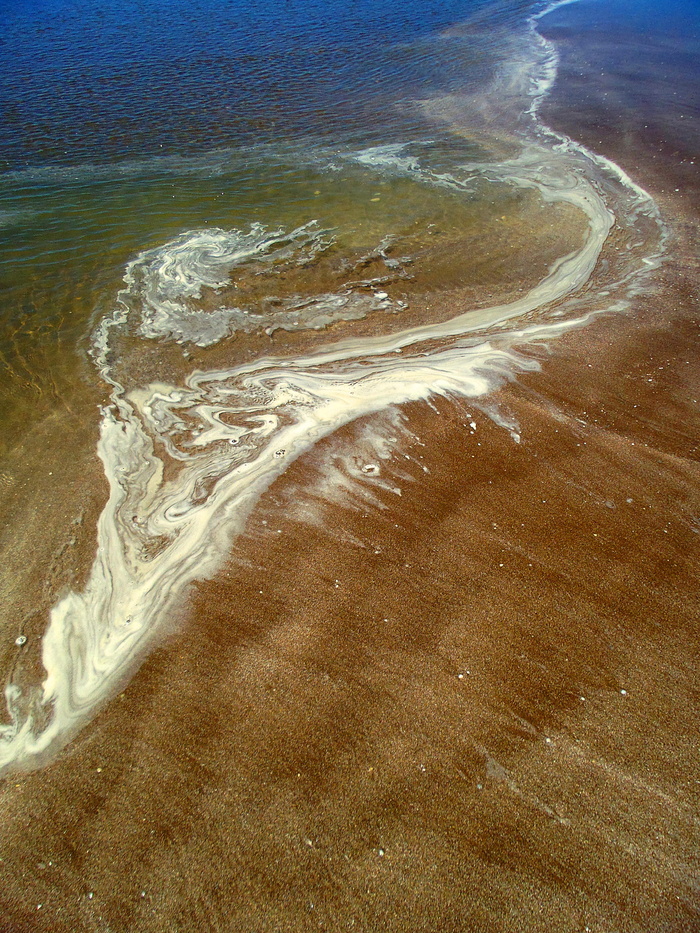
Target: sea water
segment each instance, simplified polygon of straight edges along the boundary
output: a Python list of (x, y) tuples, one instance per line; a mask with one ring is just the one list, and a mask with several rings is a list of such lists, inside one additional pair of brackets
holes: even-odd
[[(39, 677), (27, 675), (23, 642), (7, 654), (5, 723), (0, 734), (0, 768), (33, 766), (61, 747), (122, 686), (194, 583), (220, 569), (258, 498), (288, 466), (320, 440), (356, 418), (435, 395), (481, 399), (519, 372), (539, 365), (527, 351), (604, 311), (623, 310), (664, 255), (664, 230), (654, 201), (616, 165), (549, 129), (540, 121), (539, 110), (556, 77), (557, 51), (536, 29), (547, 7), (521, 3), (308, 3), (145, 0), (140, 4), (40, 1), (3, 6), (3, 95), (8, 116), (0, 133), (4, 171), (0, 178), (3, 296), (1, 331), (4, 449), (11, 455), (40, 424), (52, 444), (96, 445), (108, 486), (95, 532), (95, 558), (82, 584), (57, 593), (45, 620)], [(89, 417), (68, 417), (87, 395)], [(7, 470), (10, 485), (28, 480)]]

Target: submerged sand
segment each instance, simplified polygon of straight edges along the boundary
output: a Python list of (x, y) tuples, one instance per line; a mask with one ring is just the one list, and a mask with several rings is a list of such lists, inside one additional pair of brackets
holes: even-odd
[[(624, 148), (594, 112), (588, 124), (564, 125), (568, 92), (566, 57), (549, 120), (617, 161), (658, 198), (672, 232), (670, 257), (630, 314), (602, 317), (541, 351), (541, 372), (521, 376), (492, 400), (519, 425), (520, 443), (468, 401), (416, 404), (345, 427), (296, 462), (260, 500), (227, 566), (214, 580), (196, 585), (190, 607), (120, 696), (49, 767), (8, 781), (2, 789), (0, 931), (331, 930), (522, 931), (695, 930), (700, 922), (698, 879), (700, 776), (697, 765), (698, 543), (700, 536), (700, 360), (696, 306), (696, 188), (675, 193), (674, 174), (626, 135)], [(332, 466), (360, 452), (366, 431), (398, 437), (373, 499), (327, 501), (322, 481)], [(90, 496), (84, 523), (75, 534), (89, 561)]]

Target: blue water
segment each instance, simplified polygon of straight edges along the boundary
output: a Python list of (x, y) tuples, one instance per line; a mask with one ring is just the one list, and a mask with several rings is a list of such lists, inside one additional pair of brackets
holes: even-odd
[(403, 98), (462, 83), (486, 51), (453, 38), (451, 51), (423, 42), (488, 5), (485, 0), (451, 0), (447, 2), (348, 0), (257, 0), (247, 3), (224, 0), (146, 0), (142, 2), (74, 0), (32, 0), (26, 3), (3, 3), (0, 7), (0, 33), (3, 37), (0, 88), (4, 117), (0, 129), (0, 164), (7, 168), (112, 160), (161, 152), (191, 154), (205, 149), (301, 137), (363, 139), (383, 120), (382, 137), (399, 135), (394, 104)]
[[(306, 205), (320, 186), (318, 176), (299, 165), (319, 146), (353, 147), (424, 137), (432, 132), (413, 101), (477, 81), (495, 67), (499, 54), (483, 39), (440, 35), (445, 28), (494, 6), (482, 0), (452, 0), (446, 3), (324, 2), (148, 0), (139, 3), (71, 0), (32, 0), (0, 3), (0, 171), (0, 283), (4, 297), (0, 319), (22, 335), (33, 315), (50, 327), (69, 316), (84, 321), (134, 253), (195, 225), (283, 221), (292, 212), (292, 223), (310, 219)], [(84, 298), (75, 304), (76, 281)]]

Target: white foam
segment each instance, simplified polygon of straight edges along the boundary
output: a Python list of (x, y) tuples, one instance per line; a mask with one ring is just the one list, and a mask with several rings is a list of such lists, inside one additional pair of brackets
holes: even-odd
[[(101, 323), (93, 345), (93, 354), (106, 379), (113, 384), (106, 361), (111, 329), (126, 327), (139, 336), (207, 347), (237, 332), (246, 333), (322, 329), (335, 322), (357, 320), (377, 311), (397, 312), (404, 307), (403, 302), (391, 299), (387, 293), (376, 290), (375, 285), (386, 279), (343, 283), (337, 291), (310, 296), (301, 295), (278, 297), (273, 294), (253, 301), (242, 296), (238, 306), (217, 305), (215, 296), (225, 288), (236, 293), (236, 274), (253, 269), (257, 276), (266, 271), (278, 276), (281, 271), (310, 264), (334, 244), (334, 237), (313, 221), (286, 233), (283, 229), (270, 230), (262, 224), (254, 224), (246, 231), (215, 228), (187, 231), (161, 246), (144, 251), (128, 264), (114, 312)], [(385, 253), (390, 243), (386, 237), (369, 256), (382, 259), (392, 277), (401, 277), (401, 260), (392, 260)]]
[(414, 156), (407, 154), (407, 144), (399, 143), (368, 147), (353, 154), (352, 158), (359, 163), (374, 168), (390, 167), (394, 169), (398, 168), (407, 172), (420, 172), (420, 165), (418, 159)]
[(163, 246), (143, 252), (129, 266), (125, 277), (126, 287), (120, 295), (120, 301), (129, 308), (135, 308), (140, 316), (139, 334), (150, 339), (162, 338), (205, 346), (217, 342), (237, 329), (249, 330), (260, 329), (269, 323), (267, 317), (249, 313), (241, 307), (202, 309), (193, 307), (193, 302), (202, 297), (203, 290), (218, 291), (231, 283), (231, 274), (235, 269), (256, 261), (271, 266), (292, 261), (298, 264), (308, 261), (332, 243), (313, 223), (286, 233), (280, 229), (271, 232), (261, 224), (253, 224), (249, 231), (213, 229), (188, 231)]

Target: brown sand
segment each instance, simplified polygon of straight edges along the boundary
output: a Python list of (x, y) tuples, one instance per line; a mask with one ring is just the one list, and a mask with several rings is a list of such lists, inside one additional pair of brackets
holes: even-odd
[[(7, 782), (0, 799), (0, 930), (6, 931), (379, 931), (688, 931), (700, 929), (698, 717), (698, 545), (700, 541), (700, 363), (691, 226), (674, 226), (673, 260), (660, 271), (657, 290), (625, 317), (608, 316), (556, 343), (541, 370), (502, 391), (498, 400), (521, 424), (520, 446), (473, 407), (443, 401), (406, 408), (408, 433), (396, 452), (400, 496), (383, 491), (383, 507), (321, 504), (314, 492), (325, 458), (354, 448), (359, 426), (351, 426), (295, 465), (261, 502), (225, 573), (198, 588), (181, 629), (153, 654), (126, 690), (47, 770)], [(697, 221), (687, 189), (677, 205), (668, 178), (639, 143), (631, 169), (662, 198), (667, 216)], [(602, 127), (577, 126), (581, 137), (598, 134), (598, 148), (625, 164), (625, 148)], [(321, 517), (326, 528), (290, 518), (306, 509)], [(558, 98), (566, 100), (566, 70)]]

